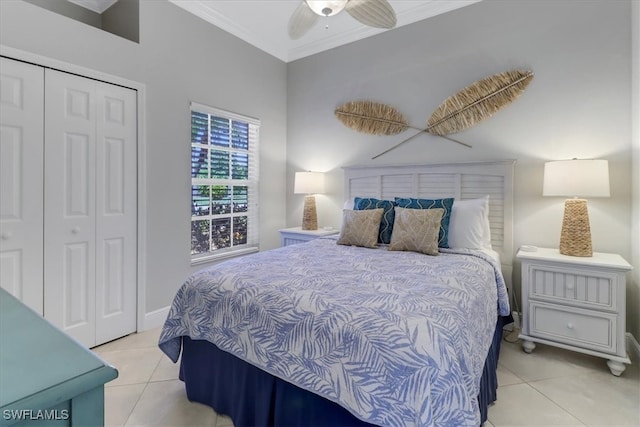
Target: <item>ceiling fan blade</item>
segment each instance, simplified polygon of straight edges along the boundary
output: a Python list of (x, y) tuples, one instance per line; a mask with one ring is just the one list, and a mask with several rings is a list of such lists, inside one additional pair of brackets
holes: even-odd
[(303, 0), (298, 6), (290, 18), (288, 25), (288, 33), (290, 38), (295, 40), (300, 38), (310, 30), (320, 17), (311, 10), (305, 1)]
[(347, 4), (345, 10), (355, 19), (364, 24), (372, 27), (389, 29), (394, 28), (397, 22), (396, 14), (394, 10), (387, 0), (350, 0)]

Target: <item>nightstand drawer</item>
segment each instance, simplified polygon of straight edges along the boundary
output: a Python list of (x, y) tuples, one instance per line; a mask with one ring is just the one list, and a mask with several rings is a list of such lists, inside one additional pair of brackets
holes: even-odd
[(531, 301), (529, 306), (530, 312), (530, 335), (598, 351), (609, 353), (617, 352), (616, 329), (617, 316), (613, 314), (603, 313), (567, 307), (566, 310), (564, 307)]
[(282, 236), (281, 239), (281, 246), (285, 246), (303, 243), (304, 243), (313, 239), (309, 238), (302, 238), (288, 237)]
[(529, 288), (529, 297), (556, 303), (569, 304), (592, 309), (596, 308), (611, 311), (617, 311), (617, 299), (618, 275), (601, 270), (597, 271), (586, 268), (580, 269), (540, 264), (529, 264), (528, 270)]

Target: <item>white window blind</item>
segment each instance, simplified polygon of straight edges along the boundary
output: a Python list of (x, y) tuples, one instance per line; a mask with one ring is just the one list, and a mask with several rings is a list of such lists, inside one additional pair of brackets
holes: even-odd
[(260, 122), (259, 120), (198, 104), (191, 103), (191, 202), (192, 206), (191, 229), (191, 254), (193, 263), (221, 256), (229, 256), (257, 249), (259, 242), (258, 212), (259, 132)]

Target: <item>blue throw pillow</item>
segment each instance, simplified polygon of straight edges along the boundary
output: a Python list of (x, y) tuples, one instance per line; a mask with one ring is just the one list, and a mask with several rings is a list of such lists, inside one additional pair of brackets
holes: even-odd
[(354, 197), (354, 210), (363, 210), (383, 208), (383, 213), (380, 226), (378, 239), (379, 243), (389, 244), (390, 243), (395, 215), (394, 206), (395, 208), (395, 202), (388, 200), (381, 200), (373, 198), (366, 198)]
[(450, 218), (454, 200), (454, 198), (434, 199), (400, 198), (396, 197), (395, 202), (397, 206), (403, 208), (424, 209), (443, 208), (444, 212), (439, 233), (438, 247), (444, 248), (448, 248), (448, 235)]

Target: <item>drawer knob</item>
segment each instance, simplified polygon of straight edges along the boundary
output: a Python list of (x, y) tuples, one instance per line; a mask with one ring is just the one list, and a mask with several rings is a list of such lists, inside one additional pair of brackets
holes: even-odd
[(78, 234), (80, 232), (80, 228), (77, 226), (75, 227), (70, 231), (74, 234)]
[(574, 285), (572, 284), (567, 284), (567, 288), (568, 290), (572, 290), (574, 289)]
[(12, 234), (11, 232), (4, 232), (3, 234), (2, 232), (1, 239), (4, 240), (9, 240), (11, 238)]
[(571, 323), (568, 323), (567, 326), (568, 329), (573, 329), (574, 327), (575, 326)]

